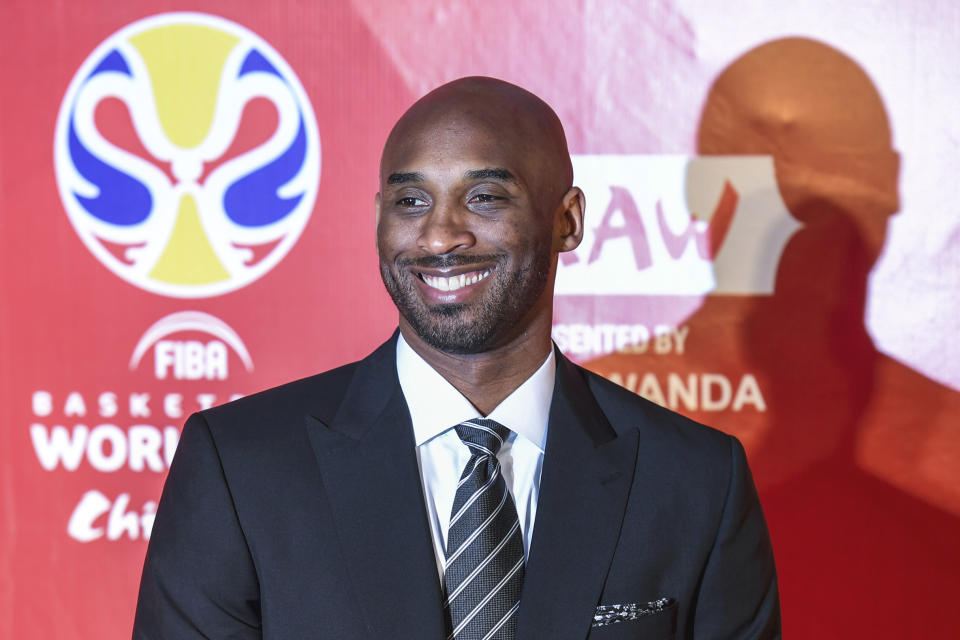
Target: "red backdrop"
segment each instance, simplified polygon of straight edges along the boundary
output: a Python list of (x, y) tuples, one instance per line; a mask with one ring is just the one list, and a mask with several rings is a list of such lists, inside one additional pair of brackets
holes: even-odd
[(957, 342), (960, 222), (954, 210), (960, 127), (956, 118), (959, 9), (950, 1), (865, 3), (743, 8), (696, 1), (624, 3), (404, 2), (175, 2), (4, 3), (0, 11), (0, 472), (0, 637), (101, 638), (129, 636), (139, 575), (157, 497), (183, 421), (190, 411), (359, 358), (390, 333), (396, 315), (379, 282), (373, 238), (373, 198), (380, 145), (402, 109), (435, 85), (466, 74), (492, 75), (520, 83), (553, 104), (567, 128), (578, 183), (588, 198), (585, 244), (562, 261), (553, 338), (570, 357), (651, 399), (738, 436), (746, 445), (771, 528), (780, 576), (785, 629), (792, 638), (949, 637), (952, 599), (960, 587), (960, 347)]

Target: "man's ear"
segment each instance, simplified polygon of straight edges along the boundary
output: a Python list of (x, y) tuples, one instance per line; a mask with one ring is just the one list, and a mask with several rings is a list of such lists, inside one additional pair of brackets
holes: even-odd
[(583, 222), (585, 207), (585, 196), (579, 187), (573, 186), (566, 192), (558, 209), (554, 227), (555, 233), (554, 250), (558, 252), (567, 252), (576, 249), (582, 241), (584, 229)]
[(378, 191), (375, 196), (375, 223), (376, 227), (379, 227), (380, 220), (381, 214), (381, 195)]

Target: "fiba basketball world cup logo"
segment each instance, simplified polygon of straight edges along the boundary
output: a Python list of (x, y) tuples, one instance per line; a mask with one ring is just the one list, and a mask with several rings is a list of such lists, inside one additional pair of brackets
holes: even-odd
[(174, 13), (150, 17), (125, 27), (102, 43), (79, 68), (60, 107), (55, 140), (55, 167), (60, 194), (71, 223), (88, 249), (112, 272), (136, 286), (158, 294), (182, 298), (211, 297), (244, 287), (273, 268), (293, 246), (308, 220), (315, 202), (320, 170), (320, 146), (314, 114), (300, 82), (280, 55), (257, 35), (224, 19), (202, 14)]

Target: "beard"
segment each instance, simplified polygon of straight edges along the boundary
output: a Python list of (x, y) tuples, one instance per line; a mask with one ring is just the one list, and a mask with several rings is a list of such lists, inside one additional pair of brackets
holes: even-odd
[[(551, 257), (550, 251), (540, 247), (534, 254), (530, 263), (510, 270), (507, 257), (503, 254), (475, 256), (459, 255), (429, 256), (396, 260), (394, 273), (381, 256), (380, 269), (383, 282), (400, 313), (415, 331), (428, 345), (442, 352), (460, 355), (482, 353), (495, 347), (502, 338), (512, 330), (533, 307), (545, 289), (549, 280)], [(468, 303), (430, 305), (425, 302), (412, 279), (419, 277), (412, 273), (413, 268), (448, 268), (479, 263), (492, 263), (496, 265), (491, 271), (484, 291)]]

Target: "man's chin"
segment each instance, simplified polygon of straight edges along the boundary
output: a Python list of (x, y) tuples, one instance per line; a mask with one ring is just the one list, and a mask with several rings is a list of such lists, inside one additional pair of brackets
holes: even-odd
[(428, 305), (426, 313), (440, 319), (456, 320), (459, 323), (467, 323), (468, 321), (465, 317), (469, 310), (467, 304), (440, 304)]
[(407, 323), (426, 344), (439, 351), (454, 355), (466, 355), (480, 353), (488, 349), (492, 338), (490, 329), (467, 317), (468, 309), (466, 305), (439, 305), (432, 308), (426, 313), (404, 314)]
[(427, 334), (418, 334), (424, 342), (437, 351), (451, 355), (475, 355), (489, 350), (487, 344), (487, 340), (478, 340), (474, 341), (458, 339), (446, 335), (442, 336)]

